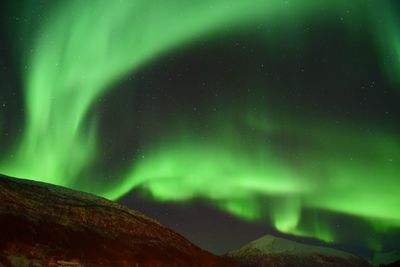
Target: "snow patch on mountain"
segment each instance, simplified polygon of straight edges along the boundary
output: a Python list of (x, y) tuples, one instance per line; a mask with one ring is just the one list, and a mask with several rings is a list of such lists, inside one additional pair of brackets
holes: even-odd
[(257, 251), (261, 254), (283, 254), (299, 256), (303, 256), (313, 254), (323, 255), (328, 256), (332, 256), (344, 258), (349, 258), (354, 257), (352, 254), (326, 247), (319, 246), (309, 245), (304, 244), (293, 241), (280, 238), (271, 235), (267, 235), (251, 242), (239, 249), (231, 252), (228, 254), (236, 254), (245, 251), (250, 251), (254, 252)]

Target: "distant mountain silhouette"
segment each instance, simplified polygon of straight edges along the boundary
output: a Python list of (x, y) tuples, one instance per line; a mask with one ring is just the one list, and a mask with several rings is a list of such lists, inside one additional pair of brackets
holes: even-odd
[(323, 267), (327, 266), (332, 267), (364, 267), (371, 266), (368, 262), (354, 255), (341, 251), (325, 247), (308, 245), (268, 235), (251, 242), (237, 250), (232, 251), (227, 254), (228, 257), (233, 259), (239, 266), (244, 267)]
[(400, 267), (400, 260), (398, 260), (394, 262), (386, 265), (381, 265), (379, 266), (386, 267)]

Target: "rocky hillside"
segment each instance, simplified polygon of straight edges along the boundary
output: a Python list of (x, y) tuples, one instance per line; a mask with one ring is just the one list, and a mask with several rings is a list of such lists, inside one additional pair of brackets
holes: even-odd
[(229, 262), (200, 249), (181, 236), (154, 220), (136, 211), (131, 210), (119, 204), (88, 194), (46, 184), (0, 176), (0, 266), (153, 266), (232, 266)]
[(370, 266), (365, 260), (348, 253), (325, 247), (307, 245), (292, 241), (267, 235), (248, 244), (237, 250), (228, 253), (227, 256), (235, 261), (240, 267), (290, 267), (294, 266), (301, 267), (321, 267), (325, 266), (334, 267), (365, 267)]

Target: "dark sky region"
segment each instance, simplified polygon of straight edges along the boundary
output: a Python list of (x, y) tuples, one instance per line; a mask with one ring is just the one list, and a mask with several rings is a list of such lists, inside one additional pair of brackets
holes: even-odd
[(323, 244), (365, 256), (400, 249), (400, 138), (400, 36), (399, 7), (396, 1), (332, 1), (323, 4), (319, 1), (226, 1), (127, 1), (6, 0), (1, 3), (0, 40), (0, 173), (47, 182), (93, 193), (117, 201), (157, 219), (200, 246), (217, 253), (224, 253), (266, 233), (314, 244)]

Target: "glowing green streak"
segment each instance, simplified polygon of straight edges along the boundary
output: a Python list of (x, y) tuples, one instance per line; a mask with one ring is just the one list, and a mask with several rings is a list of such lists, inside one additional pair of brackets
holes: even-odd
[[(397, 134), (375, 132), (372, 136), (346, 125), (341, 127), (325, 126), (323, 122), (314, 121), (315, 126), (300, 127), (293, 120), (286, 129), (278, 129), (284, 132), (289, 132), (314, 141), (315, 149), (302, 155), (302, 160), (294, 164), (272, 154), (273, 149), (270, 145), (247, 141), (245, 145), (240, 143), (241, 137), (227, 138), (233, 132), (227, 129), (224, 135), (216, 133), (214, 142), (203, 143), (192, 133), (192, 139), (181, 137), (180, 141), (168, 140), (156, 150), (149, 150), (146, 157), (134, 167), (131, 176), (121, 188), (140, 185), (149, 190), (158, 201), (180, 201), (198, 197), (212, 200), (218, 206), (245, 219), (252, 220), (260, 219), (266, 214), (271, 217), (277, 229), (283, 232), (306, 236), (313, 236), (323, 240), (333, 242), (334, 234), (324, 227), (316, 226), (310, 229), (298, 229), (302, 208), (316, 208), (363, 217), (375, 224), (383, 224), (390, 227), (400, 227), (400, 198), (397, 193), (399, 183), (397, 174), (400, 173), (400, 142)], [(251, 118), (249, 126), (264, 130), (267, 134), (274, 134), (277, 129)], [(260, 195), (278, 197), (279, 201), (263, 202), (256, 198)], [(116, 196), (121, 192), (113, 192)]]
[[(307, 159), (294, 166), (275, 154), (271, 146), (248, 140), (245, 144), (238, 142), (242, 137), (233, 132), (228, 123), (212, 133), (214, 140), (202, 143), (194, 134), (176, 135), (161, 143), (147, 149), (146, 158), (136, 162), (123, 181), (97, 187), (79, 183), (79, 175), (96, 157), (97, 150), (101, 149), (96, 142), (96, 122), (86, 114), (93, 103), (103, 92), (112, 88), (113, 83), (142, 65), (175, 48), (196, 40), (231, 25), (253, 24), (257, 21), (288, 23), (313, 16), (317, 18), (327, 16), (322, 10), (328, 10), (333, 15), (357, 4), (346, 1), (288, 1), (273, 0), (167, 1), (114, 1), (102, 0), (84, 1), (63, 1), (53, 9), (49, 21), (41, 27), (33, 44), (25, 79), (26, 91), (27, 125), (14, 158), (5, 159), (0, 169), (6, 174), (83, 189), (115, 199), (139, 186), (146, 188), (160, 201), (179, 201), (200, 197), (212, 200), (216, 206), (249, 220), (256, 220), (270, 217), (278, 230), (291, 233), (312, 236), (331, 241), (333, 237), (329, 230), (315, 227), (314, 231), (297, 229), (301, 216), (301, 209), (309, 207), (356, 215), (368, 219), (374, 224), (383, 224), (392, 227), (400, 227), (400, 199), (397, 195), (399, 166), (399, 142), (396, 133), (388, 131), (375, 136), (366, 136), (354, 130), (346, 131), (340, 128), (320, 127), (301, 132), (302, 127), (293, 122), (285, 131), (312, 138), (319, 149), (315, 152), (308, 152), (301, 156)], [(371, 24), (377, 28), (373, 33), (385, 36), (386, 44), (379, 46), (382, 51), (389, 46), (393, 56), (389, 61), (383, 60), (388, 66), (387, 73), (400, 73), (400, 39), (394, 14), (388, 16), (381, 28), (372, 15)], [(244, 124), (272, 134), (277, 124), (269, 119), (260, 120), (251, 115), (244, 119)], [(265, 196), (282, 200), (268, 203), (259, 200)], [(353, 17), (358, 18), (365, 10), (359, 6), (360, 11)], [(354, 161), (342, 155), (347, 150)], [(369, 201), (371, 194), (377, 197), (375, 202)], [(349, 18), (348, 27), (354, 22)]]
[(382, 1), (373, 3), (372, 7), (374, 11), (370, 12), (372, 14), (371, 19), (373, 20), (371, 24), (374, 29), (375, 36), (375, 40), (378, 46), (382, 61), (382, 67), (386, 73), (391, 82), (395, 84), (399, 89), (400, 81), (400, 33), (399, 35), (400, 23), (399, 16), (396, 12), (396, 8), (394, 5), (390, 5), (390, 1)]
[[(95, 122), (88, 126), (83, 124), (86, 115), (90, 106), (103, 91), (112, 88), (111, 84), (126, 74), (135, 70), (142, 64), (173, 48), (231, 24), (251, 23), (254, 18), (271, 18), (282, 13), (289, 17), (309, 11), (316, 3), (287, 5), (285, 1), (227, 1), (138, 1), (122, 0), (117, 2), (104, 0), (83, 1), (63, 1), (53, 10), (49, 21), (41, 28), (33, 46), (27, 72), (26, 85), (27, 124), (23, 138), (17, 149), (17, 157), (6, 161), (1, 168), (3, 172), (18, 177), (31, 178), (68, 186), (74, 185), (74, 181), (84, 167), (92, 161), (96, 154), (96, 139), (94, 133)], [(292, 13), (293, 7), (296, 13)]]

